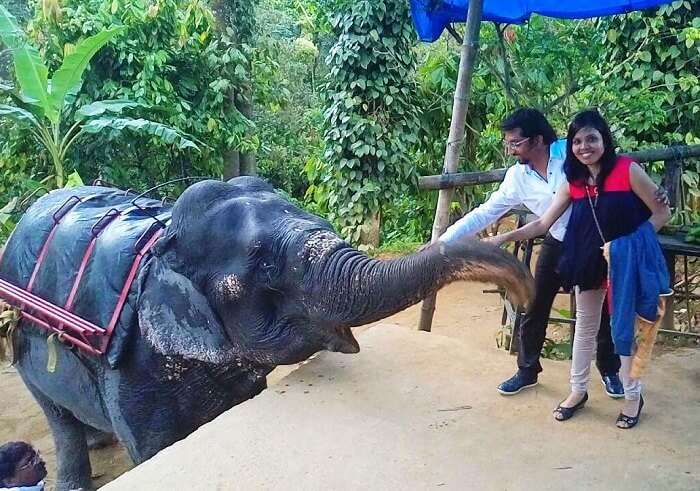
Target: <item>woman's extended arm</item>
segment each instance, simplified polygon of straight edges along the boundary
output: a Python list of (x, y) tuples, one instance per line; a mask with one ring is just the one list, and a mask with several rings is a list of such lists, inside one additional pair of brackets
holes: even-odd
[(564, 182), (555, 195), (550, 205), (541, 217), (516, 230), (485, 239), (486, 240), (497, 245), (509, 241), (520, 241), (529, 239), (543, 234), (548, 231), (552, 225), (566, 210), (570, 203), (569, 184)]
[(657, 232), (665, 224), (669, 221), (671, 214), (669, 206), (664, 202), (659, 202), (657, 198), (657, 186), (640, 166), (636, 163), (632, 163), (630, 167), (630, 182), (632, 190), (644, 203), (651, 211), (652, 215), (649, 220)]

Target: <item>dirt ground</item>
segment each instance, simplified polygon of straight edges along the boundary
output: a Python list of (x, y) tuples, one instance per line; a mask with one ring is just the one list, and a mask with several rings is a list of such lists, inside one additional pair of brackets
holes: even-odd
[[(487, 350), (492, 350), (494, 355), (504, 359), (498, 377), (505, 379), (515, 371), (515, 358), (507, 356), (503, 351), (496, 348), (496, 336), (500, 323), (502, 307), (498, 295), (481, 293), (487, 286), (479, 284), (457, 283), (442, 290), (438, 297), (437, 309), (432, 330), (445, 336), (457, 338)], [(5, 366), (0, 369), (0, 442), (15, 440), (29, 441), (39, 448), (47, 463), (49, 474), (47, 481), (51, 488), (51, 479), (55, 474), (55, 453), (51, 436), (42, 412), (26, 390), (15, 370)], [(91, 452), (93, 472), (97, 486), (104, 485), (132, 467), (123, 448), (116, 445), (105, 449)], [(384, 321), (398, 324), (408, 329), (415, 329), (420, 315), (420, 305), (408, 309)], [(294, 368), (282, 367), (271, 374), (268, 382), (272, 386)], [(678, 411), (697, 411), (697, 407), (678, 408)], [(503, 405), (504, 413), (509, 411), (509, 406)], [(562, 305), (566, 305), (566, 299), (561, 299)], [(567, 390), (562, 385), (562, 394)]]

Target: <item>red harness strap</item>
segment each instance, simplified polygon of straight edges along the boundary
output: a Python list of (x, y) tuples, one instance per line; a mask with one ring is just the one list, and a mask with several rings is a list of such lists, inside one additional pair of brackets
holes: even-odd
[[(137, 254), (133, 262), (121, 292), (116, 306), (111, 319), (106, 329), (106, 332), (101, 342), (101, 350), (104, 354), (106, 350), (117, 322), (121, 314), (125, 302), (141, 262), (143, 258), (162, 234), (164, 229), (158, 228), (151, 236)], [(145, 232), (150, 232), (150, 229)]]
[(73, 195), (53, 214), (54, 223), (48, 236), (41, 249), (40, 253), (26, 289), (29, 293), (32, 290), (38, 271), (46, 256), (50, 244), (55, 234), (58, 225), (65, 214), (82, 200), (78, 197)]
[(68, 311), (72, 310), (72, 308), (78, 288), (87, 265), (94, 249), (99, 234), (105, 229), (108, 224), (120, 215), (120, 212), (114, 208), (105, 213), (92, 228), (91, 231), (92, 238), (86, 249), (84, 254), (71, 290), (68, 298), (64, 307)]

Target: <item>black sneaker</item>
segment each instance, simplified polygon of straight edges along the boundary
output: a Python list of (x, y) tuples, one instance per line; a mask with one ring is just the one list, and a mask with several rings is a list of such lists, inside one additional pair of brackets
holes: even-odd
[(623, 385), (617, 373), (610, 375), (606, 375), (602, 377), (602, 383), (604, 387), (606, 393), (609, 397), (617, 399), (624, 397), (624, 390)]
[(514, 376), (500, 384), (497, 388), (498, 392), (504, 395), (513, 395), (522, 391), (523, 389), (535, 386), (538, 384), (537, 375), (526, 375), (519, 371)]

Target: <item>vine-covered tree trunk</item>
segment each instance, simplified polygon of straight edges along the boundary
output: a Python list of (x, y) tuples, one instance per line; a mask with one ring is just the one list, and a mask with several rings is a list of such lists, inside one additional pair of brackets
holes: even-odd
[(328, 189), (328, 203), (331, 217), (339, 226), (342, 235), (352, 241), (377, 245), (379, 241), (380, 218), (382, 205), (406, 190), (415, 178), (415, 169), (408, 152), (416, 142), (417, 128), (417, 110), (414, 103), (416, 55), (414, 51), (415, 35), (405, 0), (363, 0), (347, 4), (347, 11), (333, 19), (332, 25), (338, 40), (331, 50), (327, 60), (330, 69), (326, 84), (327, 94), (325, 117), (325, 159), (332, 175), (323, 177)]
[[(238, 87), (232, 86), (228, 99), (232, 110), (238, 110), (247, 120), (252, 122), (254, 117), (252, 74), (252, 56), (254, 43), (255, 15), (255, 5), (257, 0), (213, 0), (212, 9), (217, 20), (217, 25), (220, 36), (229, 37), (235, 46), (243, 53), (245, 60), (242, 64), (246, 75), (244, 84)], [(224, 153), (224, 177), (229, 178), (241, 175), (257, 175), (257, 169), (255, 153), (232, 148)]]

